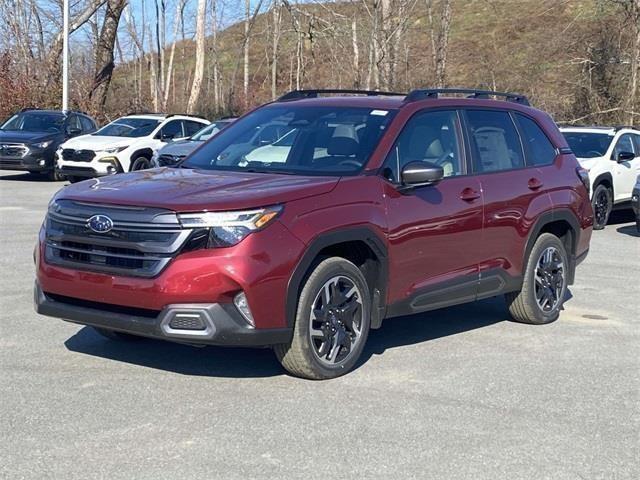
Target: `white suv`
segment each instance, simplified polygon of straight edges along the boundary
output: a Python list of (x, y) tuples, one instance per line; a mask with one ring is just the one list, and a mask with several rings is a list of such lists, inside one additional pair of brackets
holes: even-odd
[(591, 197), (594, 213), (594, 229), (602, 229), (606, 226), (610, 212), (615, 208), (630, 208), (630, 202), (636, 179), (640, 173), (640, 131), (629, 127), (564, 127), (560, 129), (580, 163), (589, 173), (591, 185)]
[(72, 183), (87, 178), (150, 168), (153, 154), (170, 141), (189, 137), (211, 122), (202, 118), (184, 115), (146, 114), (139, 114), (122, 117), (110, 123), (92, 134), (76, 137), (62, 144), (56, 152), (56, 170), (67, 177)]

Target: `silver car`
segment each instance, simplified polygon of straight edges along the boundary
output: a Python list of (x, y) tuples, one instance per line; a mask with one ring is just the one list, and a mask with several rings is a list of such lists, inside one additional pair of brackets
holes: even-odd
[(207, 140), (232, 123), (236, 118), (225, 118), (214, 122), (200, 130), (188, 139), (172, 142), (157, 151), (153, 156), (151, 160), (151, 168), (169, 166), (174, 166)]

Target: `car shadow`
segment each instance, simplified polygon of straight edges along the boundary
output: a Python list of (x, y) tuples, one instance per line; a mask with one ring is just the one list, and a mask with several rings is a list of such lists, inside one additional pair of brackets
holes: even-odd
[(418, 314), (388, 319), (384, 320), (381, 329), (371, 330), (358, 366), (364, 365), (373, 355), (382, 355), (389, 349), (421, 343), (474, 330), (492, 325), (508, 319), (508, 314), (503, 296), (499, 296), (475, 302)]
[(612, 211), (608, 220), (607, 225), (618, 225), (624, 223), (635, 222), (635, 218), (633, 210), (629, 207), (630, 208), (617, 210)]
[(47, 178), (47, 176), (40, 174), (34, 174), (27, 172), (21, 173), (6, 175), (0, 175), (0, 181), (22, 181), (41, 182), (54, 183)]
[[(131, 364), (193, 376), (248, 378), (261, 378), (286, 374), (270, 349), (235, 348), (210, 346), (201, 348), (169, 342), (147, 339), (135, 342), (122, 342), (105, 339), (89, 327), (84, 327), (66, 341), (64, 346), (71, 351)], [(424, 342), (461, 333), (491, 325), (505, 320), (508, 316), (503, 298), (498, 297), (473, 303), (420, 314), (385, 320), (381, 329), (371, 331), (365, 348), (356, 368), (364, 364), (374, 355), (380, 355), (390, 349)]]
[(640, 237), (640, 234), (635, 224), (631, 224), (633, 225), (627, 225), (618, 227), (616, 230), (619, 234), (620, 233), (636, 237)]

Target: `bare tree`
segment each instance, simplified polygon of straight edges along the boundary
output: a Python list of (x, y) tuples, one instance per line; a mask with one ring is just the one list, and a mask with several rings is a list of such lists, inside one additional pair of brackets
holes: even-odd
[(426, 0), (426, 4), (430, 28), (430, 35), (432, 47), (432, 54), (433, 66), (435, 73), (436, 87), (444, 87), (446, 83), (446, 67), (452, 12), (451, 0), (442, 0), (440, 19), (437, 26), (433, 16), (433, 0)]
[(198, 0), (198, 4), (196, 20), (196, 61), (193, 82), (187, 108), (187, 113), (194, 113), (198, 100), (204, 75), (205, 49), (205, 32), (206, 14), (207, 0)]
[(280, 26), (281, 24), (281, 8), (278, 0), (273, 0), (272, 5), (272, 41), (271, 64), (271, 95), (272, 99), (275, 99), (277, 95), (277, 77), (278, 71), (277, 67), (278, 55), (278, 49), (280, 40), (281, 30)]
[(96, 46), (95, 51), (95, 73), (89, 96), (94, 112), (100, 114), (104, 111), (107, 95), (113, 72), (114, 66), (114, 48), (117, 35), (118, 27), (122, 13), (127, 4), (127, 0), (108, 0), (105, 15)]

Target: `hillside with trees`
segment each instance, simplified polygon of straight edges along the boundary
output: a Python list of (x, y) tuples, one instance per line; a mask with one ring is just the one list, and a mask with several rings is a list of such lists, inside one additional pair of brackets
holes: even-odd
[[(133, 8), (124, 0), (79, 0), (72, 15), (80, 47), (72, 50), (72, 103), (107, 120), (119, 114), (134, 111), (189, 111), (210, 117), (240, 113), (292, 89), (329, 87), (403, 91), (426, 86), (461, 86), (520, 92), (529, 95), (535, 105), (550, 112), (559, 121), (571, 123), (638, 123), (637, 74), (640, 51), (640, 0), (360, 0), (337, 2), (296, 2), (289, 0), (230, 2), (215, 0), (147, 0), (152, 8)], [(9, 32), (21, 30), (28, 21), (35, 33), (22, 38), (0, 34), (0, 114), (28, 105), (54, 106), (59, 103), (59, 52), (54, 3), (47, 9), (34, 0), (0, 0), (0, 12)], [(6, 16), (11, 6), (24, 9), (24, 15)]]

